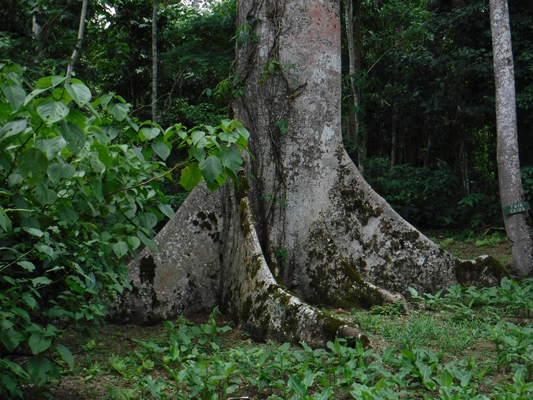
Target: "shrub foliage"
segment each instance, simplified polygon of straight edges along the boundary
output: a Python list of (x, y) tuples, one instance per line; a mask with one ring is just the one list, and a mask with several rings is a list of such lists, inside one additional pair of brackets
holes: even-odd
[[(5, 60), (0, 65), (0, 288), (0, 396), (21, 395), (21, 384), (30, 382), (40, 387), (52, 378), (59, 379), (62, 368), (73, 367), (74, 357), (68, 348), (58, 342), (65, 325), (85, 321), (99, 322), (106, 314), (103, 298), (110, 298), (128, 288), (127, 269), (121, 261), (124, 257), (135, 257), (137, 250), (145, 246), (157, 249), (152, 239), (157, 222), (174, 214), (160, 188), (161, 180), (173, 179), (173, 171), (182, 165), (181, 183), (188, 191), (205, 179), (209, 188), (214, 191), (229, 177), (239, 184), (235, 173), (243, 161), (237, 148), (246, 149), (248, 133), (239, 122), (224, 120), (219, 127), (202, 126), (188, 131), (178, 123), (165, 130), (150, 121), (141, 122), (128, 116), (130, 105), (119, 95), (105, 94), (93, 101), (90, 89), (79, 80), (56, 76), (43, 77), (35, 83), (25, 75), (25, 68)], [(165, 163), (173, 148), (187, 147), (189, 156), (186, 161), (170, 168)]]

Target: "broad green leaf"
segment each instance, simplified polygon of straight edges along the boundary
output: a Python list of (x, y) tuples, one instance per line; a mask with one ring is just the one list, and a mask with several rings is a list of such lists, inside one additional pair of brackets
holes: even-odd
[(35, 265), (32, 263), (28, 261), (19, 261), (17, 264), (21, 266), (25, 269), (31, 272), (35, 270)]
[(159, 251), (155, 243), (142, 232), (140, 231), (138, 231), (138, 236), (139, 238), (145, 245), (146, 246), (158, 252), (160, 252)]
[(161, 132), (159, 128), (144, 128), (140, 130), (139, 135), (142, 141), (145, 141), (153, 139), (157, 137), (160, 133)]
[(238, 140), (239, 136), (239, 134), (235, 132), (230, 132), (232, 131), (228, 132), (223, 132), (219, 134), (219, 137), (221, 141), (225, 141), (229, 143), (234, 143)]
[(83, 295), (85, 294), (85, 290), (76, 282), (70, 279), (66, 279), (65, 281), (69, 286), (71, 289), (80, 294)]
[(118, 241), (118, 242), (112, 245), (113, 250), (115, 254), (119, 259), (123, 257), (123, 256), (127, 254), (129, 248), (127, 243), (122, 241)]
[(146, 147), (142, 149), (142, 153), (145, 160), (151, 160), (153, 153), (153, 151), (151, 147)]
[(100, 104), (103, 109), (107, 108), (107, 107), (109, 103), (112, 99), (112, 96), (108, 94), (105, 94), (101, 96), (99, 100), (101, 100), (100, 103)]
[(54, 203), (57, 199), (57, 194), (54, 190), (49, 189), (42, 181), (37, 183), (35, 191), (35, 195), (38, 201), (43, 205), (49, 205)]
[(84, 147), (86, 138), (85, 133), (79, 126), (73, 123), (68, 122), (67, 127), (68, 125), (70, 135), (67, 139), (63, 131), (63, 137), (67, 140), (68, 144), (70, 150), (76, 154)]
[(130, 108), (126, 105), (121, 103), (110, 103), (108, 107), (110, 113), (114, 116), (117, 121), (121, 121), (125, 119)]
[(5, 346), (9, 352), (13, 352), (15, 348), (19, 345), (20, 341), (16, 339), (16, 331), (11, 327), (7, 329), (4, 329), (4, 328), (0, 330), (0, 339)]
[(55, 347), (57, 351), (61, 356), (68, 364), (72, 369), (74, 366), (74, 361), (75, 361), (74, 357), (71, 353), (64, 345), (58, 344)]
[(53, 364), (49, 359), (45, 357), (40, 356), (38, 357), (31, 357), (27, 362), (27, 367), (28, 371), (37, 382), (37, 386), (40, 386), (46, 382), (46, 376), (53, 368)]
[(52, 94), (54, 99), (61, 102), (66, 105), (67, 105), (74, 100), (73, 99), (66, 89), (63, 87), (58, 87), (53, 90)]
[(201, 162), (199, 166), (202, 172), (204, 178), (208, 184), (214, 182), (217, 177), (223, 172), (223, 167), (221, 161), (217, 156), (211, 155)]
[(14, 113), (18, 110), (24, 102), (26, 95), (25, 91), (19, 86), (15, 85), (11, 86), (7, 84), (2, 85), (2, 89), (6, 97), (11, 105)]
[(158, 155), (164, 160), (166, 160), (170, 154), (170, 150), (166, 144), (162, 142), (155, 142), (152, 144), (152, 148), (155, 152)]
[(144, 226), (148, 229), (151, 229), (155, 227), (158, 221), (157, 216), (154, 214), (150, 212), (147, 212), (143, 213), (139, 213), (138, 218), (142, 221)]
[(414, 362), (414, 353), (412, 351), (406, 350), (402, 350), (401, 352), (402, 356)]
[(6, 139), (10, 137), (18, 134), (25, 131), (26, 128), (28, 124), (28, 120), (26, 119), (18, 119), (8, 123), (3, 127), (0, 130), (0, 138), (2, 139)]
[(249, 139), (250, 134), (248, 130), (242, 126), (237, 125), (235, 129), (236, 129), (237, 132), (247, 140)]
[(80, 107), (84, 107), (90, 100), (92, 96), (90, 89), (86, 85), (78, 83), (72, 84), (66, 81), (65, 87), (70, 95), (78, 105)]
[(33, 310), (36, 307), (37, 303), (35, 299), (31, 294), (27, 292), (28, 293), (24, 293), (22, 296), (23, 301)]
[(65, 205), (61, 204), (59, 205), (58, 206), (58, 211), (60, 216), (62, 220), (70, 224), (74, 223), (79, 219), (79, 215), (78, 214), (74, 209), (70, 207), (66, 207)]
[(98, 157), (99, 159), (107, 168), (111, 168), (113, 165), (113, 157), (111, 153), (108, 148), (101, 145), (95, 142), (95, 146), (98, 153)]
[[(54, 250), (49, 246), (42, 243), (37, 243), (35, 246), (36, 249), (40, 251), (40, 252), (48, 255), (53, 258), (54, 256)], [(40, 283), (39, 281), (38, 283)]]
[(107, 146), (109, 143), (109, 138), (106, 133), (103, 132), (97, 129), (93, 129), (92, 132), (98, 141), (102, 146)]
[(168, 204), (158, 203), (158, 207), (161, 211), (162, 212), (172, 220), (173, 220), (174, 216), (174, 212), (172, 209)]
[(206, 158), (207, 154), (205, 148), (195, 148), (193, 152), (196, 159), (200, 162), (201, 162)]
[(76, 168), (70, 164), (56, 163), (50, 165), (48, 171), (49, 176), (52, 181), (57, 182), (62, 178), (68, 179), (73, 178), (76, 172)]
[(67, 79), (63, 76), (53, 76), (51, 80), (51, 83), (54, 87), (60, 84)]
[(142, 153), (141, 149), (140, 149), (136, 147), (131, 147), (130, 149), (144, 164), (146, 161)]
[(51, 283), (53, 281), (46, 277), (40, 277), (32, 279), (32, 283), (34, 287), (37, 287), (39, 285), (47, 285)]
[(34, 333), (30, 338), (28, 343), (29, 343), (31, 350), (34, 355), (36, 355), (43, 352), (48, 349), (51, 345), (52, 341), (49, 337), (46, 337), (39, 333)]
[(40, 88), (47, 88), (51, 86), (52, 84), (52, 76), (47, 76), (38, 80), (35, 86), (37, 89)]
[(41, 149), (46, 155), (49, 160), (51, 160), (56, 157), (59, 152), (68, 145), (66, 141), (62, 136), (58, 136), (51, 139), (46, 140), (42, 140), (36, 141), (36, 147)]
[(0, 207), (0, 225), (5, 232), (7, 232), (11, 231), (12, 227), (11, 221), (1, 206)]
[(208, 184), (207, 183), (207, 187), (211, 192), (215, 192), (219, 188), (219, 184), (215, 181)]
[(31, 228), (23, 228), (23, 230), (30, 234), (34, 236), (41, 237), (45, 234), (39, 229)]
[(56, 122), (66, 117), (70, 111), (69, 107), (61, 102), (49, 100), (45, 100), (37, 106), (37, 112), (42, 119), (49, 125), (51, 125)]
[(27, 321), (31, 320), (30, 319), (29, 314), (24, 310), (18, 307), (14, 307), (10, 309), (10, 311), (19, 316), (23, 318)]
[(453, 384), (453, 379), (448, 370), (444, 370), (442, 374), (441, 375), (441, 383), (443, 387), (450, 388)]
[(15, 173), (13, 173), (9, 176), (8, 181), (9, 187), (12, 187), (19, 184), (23, 183), (24, 180), (23, 179), (21, 174)]
[(182, 169), (181, 174), (181, 185), (186, 189), (184, 190), (190, 191), (200, 183), (203, 179), (202, 171), (200, 169), (197, 163), (191, 163), (186, 167)]
[(101, 127), (104, 133), (106, 134), (109, 139), (110, 140), (111, 140), (115, 139), (118, 135), (120, 133), (118, 129), (113, 126), (103, 126), (105, 127)]
[(233, 171), (237, 171), (241, 166), (243, 161), (241, 155), (237, 149), (233, 148), (227, 148), (220, 151), (219, 157), (224, 167), (228, 168)]
[(308, 392), (306, 387), (303, 384), (297, 375), (290, 375), (289, 378), (289, 382), (288, 384), (289, 388), (293, 389), (295, 393), (296, 393), (305, 398), (308, 396)]
[(42, 177), (48, 170), (48, 159), (44, 153), (41, 150), (34, 148), (28, 150), (21, 153), (18, 159), (18, 163), (19, 171), (23, 177), (28, 182), (33, 185), (39, 181)]
[(27, 95), (23, 104), (26, 105), (33, 100), (34, 97), (47, 90), (46, 88), (42, 88), (40, 89), (36, 89), (32, 91), (29, 95)]
[(199, 141), (203, 138), (205, 137), (205, 132), (201, 131), (194, 131), (191, 136), (193, 144), (194, 145), (196, 146)]
[(137, 249), (140, 245), (140, 243), (141, 243), (139, 238), (134, 236), (131, 236), (127, 238), (127, 241), (129, 245), (133, 250)]
[(246, 149), (248, 145), (248, 141), (242, 136), (240, 136), (238, 140), (234, 143), (242, 150), (244, 150)]

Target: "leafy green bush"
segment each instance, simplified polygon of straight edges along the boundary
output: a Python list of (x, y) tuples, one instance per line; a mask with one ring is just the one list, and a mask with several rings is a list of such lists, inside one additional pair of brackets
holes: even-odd
[[(172, 218), (174, 214), (159, 186), (162, 179), (172, 179), (172, 171), (186, 164), (181, 173), (181, 184), (189, 191), (204, 179), (211, 190), (215, 190), (229, 177), (239, 184), (235, 173), (242, 163), (241, 155), (235, 147), (246, 148), (248, 133), (239, 122), (225, 120), (216, 128), (208, 126), (187, 131), (177, 124), (165, 130), (149, 121), (140, 123), (127, 115), (131, 106), (119, 96), (107, 93), (90, 103), (92, 95), (88, 87), (78, 80), (57, 76), (42, 77), (34, 85), (25, 75), (22, 66), (5, 61), (0, 66), (0, 233), (0, 397), (22, 395), (21, 384), (31, 383), (40, 387), (51, 379), (60, 379), (60, 369), (74, 366), (74, 357), (64, 345), (57, 343), (66, 324), (84, 321), (99, 322), (106, 314), (103, 293), (109, 298), (129, 287), (126, 267), (120, 260), (126, 256), (135, 257), (137, 250), (143, 245), (157, 250), (152, 238), (157, 222), (165, 216)], [(170, 169), (164, 164), (173, 146), (189, 148), (189, 160)]]
[(420, 228), (478, 228), (501, 220), (501, 214), (498, 197), (497, 181), (492, 180), (480, 181), (474, 189), (480, 192), (474, 192), (465, 197), (461, 183), (449, 166), (442, 161), (437, 169), (431, 169), (426, 167), (418, 168), (407, 165), (399, 165), (391, 168), (388, 159), (374, 158), (369, 160), (364, 174), (367, 181), (399, 214), (411, 223)]

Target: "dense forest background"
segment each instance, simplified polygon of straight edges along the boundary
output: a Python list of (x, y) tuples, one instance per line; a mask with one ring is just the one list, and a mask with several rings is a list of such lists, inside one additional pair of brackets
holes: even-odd
[[(360, 58), (357, 76), (348, 74), (347, 36), (343, 25), (343, 111), (345, 145), (371, 185), (408, 220), (420, 228), (476, 229), (501, 223), (497, 178), (494, 89), (489, 8), (487, 0), (410, 0), (406, 1), (360, 0), (360, 27), (354, 37)], [(160, 3), (158, 13), (158, 122), (162, 125), (179, 122), (188, 127), (200, 124), (214, 124), (227, 114), (228, 106), (239, 93), (239, 77), (232, 74), (236, 38), (242, 41), (243, 28), (235, 35), (235, 1), (207, 1), (201, 5), (169, 0)], [(75, 67), (76, 77), (86, 83), (94, 93), (115, 92), (131, 104), (132, 115), (142, 121), (151, 118), (152, 52), (152, 2), (148, 0), (116, 1), (89, 1), (86, 31), (80, 58)], [(64, 72), (76, 42), (82, 1), (20, 1), (2, 0), (0, 48), (3, 57), (24, 65), (34, 77)], [(527, 0), (510, 0), (510, 7), (516, 80), (520, 157), (526, 194), (529, 198), (533, 190), (533, 119), (530, 109), (533, 104), (533, 4)], [(360, 105), (354, 109), (351, 102), (350, 77), (354, 78), (360, 97)], [(183, 197), (176, 186), (165, 189), (177, 206)], [(349, 127), (350, 113), (356, 112), (359, 122), (357, 135)], [(174, 151), (170, 162), (185, 156)], [(36, 26), (41, 32), (36, 41)], [(391, 160), (395, 137), (395, 155)]]
[[(81, 335), (88, 333), (87, 322), (102, 323), (107, 316), (106, 301), (130, 287), (125, 261), (144, 246), (156, 248), (152, 238), (186, 198), (187, 192), (204, 178), (213, 191), (229, 178), (239, 185), (236, 173), (243, 161), (234, 144), (245, 151), (249, 133), (230, 116), (231, 102), (243, 94), (241, 78), (234, 73), (235, 47), (254, 39), (250, 26), (236, 26), (236, 1), (188, 1), (171, 0), (157, 1), (157, 113), (153, 119), (153, 1), (145, 0), (0, 0), (0, 342), (0, 395), (18, 396), (27, 383), (40, 387), (75, 365), (73, 354), (62, 342), (62, 334), (69, 326)], [(343, 135), (345, 147), (369, 183), (405, 218), (421, 230), (442, 229), (471, 238), (502, 225), (496, 161), (496, 127), (489, 0), (354, 0), (354, 34), (346, 36), (346, 19), (342, 15), (343, 51)], [(519, 144), (526, 200), (533, 201), (533, 3), (529, 0), (509, 0), (516, 80)], [(64, 76), (75, 47), (80, 54), (74, 66), (74, 80)], [(515, 309), (532, 308), (529, 296), (516, 286), (520, 299)], [(83, 6), (88, 3), (84, 36), (80, 48), (78, 35)], [(349, 48), (355, 41), (357, 69), (350, 73)], [(463, 305), (464, 292), (449, 290)], [(431, 297), (434, 303), (442, 291)]]

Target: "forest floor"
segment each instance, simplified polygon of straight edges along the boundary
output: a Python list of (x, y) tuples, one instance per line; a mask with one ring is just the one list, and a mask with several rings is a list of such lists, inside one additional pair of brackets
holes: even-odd
[[(495, 345), (485, 331), (487, 324), (496, 326), (500, 319), (517, 323), (517, 327), (524, 325), (524, 320), (512, 319), (506, 309), (466, 307), (463, 299), (459, 304), (434, 301), (429, 296), (409, 311), (402, 306), (375, 307), (370, 310), (346, 310), (358, 321), (360, 326), (373, 339), (374, 351), (365, 351), (333, 342), (327, 351), (313, 351), (299, 346), (256, 343), (218, 312), (209, 315), (198, 315), (155, 326), (105, 325), (66, 330), (63, 335), (64, 343), (76, 357), (75, 368), (65, 368), (61, 381), (42, 387), (40, 391), (33, 387), (24, 388), (25, 398), (80, 399), (146, 399), (170, 397), (204, 399), (252, 399), (407, 398), (443, 398), (445, 390), (470, 392), (472, 396), (477, 393), (492, 397), (499, 383), (512, 384), (517, 368), (498, 359), (494, 351)], [(461, 240), (430, 232), (429, 236), (447, 251), (460, 258), (471, 258), (488, 253), (507, 265), (512, 261), (507, 241), (498, 235), (484, 236), (471, 240)]]

